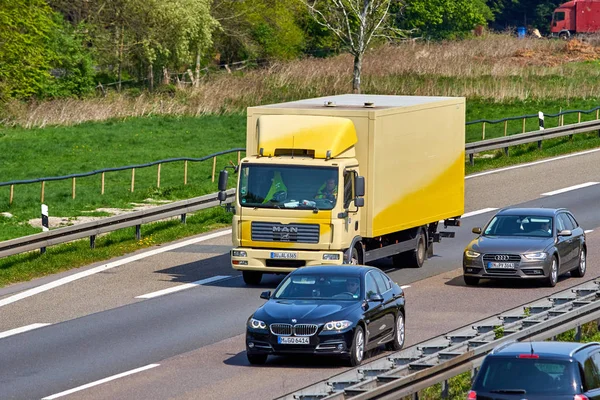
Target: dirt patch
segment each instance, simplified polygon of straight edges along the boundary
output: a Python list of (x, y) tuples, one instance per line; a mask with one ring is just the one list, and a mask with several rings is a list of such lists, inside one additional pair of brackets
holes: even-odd
[(571, 62), (595, 60), (600, 59), (600, 47), (596, 47), (588, 43), (580, 41), (575, 38), (566, 42), (563, 51), (559, 54), (549, 54), (536, 49), (524, 48), (516, 50), (511, 58), (512, 62), (516, 62), (521, 66), (542, 66), (551, 67)]

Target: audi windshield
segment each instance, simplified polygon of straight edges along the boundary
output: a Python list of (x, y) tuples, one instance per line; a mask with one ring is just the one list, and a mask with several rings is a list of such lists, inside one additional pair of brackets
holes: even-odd
[(541, 237), (545, 238), (552, 237), (553, 222), (552, 217), (548, 216), (522, 215), (496, 215), (490, 222), (483, 232), (483, 236), (534, 237)]
[(246, 164), (241, 169), (239, 196), (241, 207), (266, 208), (316, 209), (323, 210), (333, 209), (337, 201), (338, 191), (338, 170), (334, 167), (309, 167), (305, 166)]

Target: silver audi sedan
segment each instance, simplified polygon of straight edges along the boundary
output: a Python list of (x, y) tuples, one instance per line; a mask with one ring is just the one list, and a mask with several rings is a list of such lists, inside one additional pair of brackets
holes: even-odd
[(463, 275), (466, 285), (477, 285), (480, 279), (509, 279), (513, 278), (542, 280), (547, 286), (555, 287), (559, 275), (570, 271), (572, 276), (583, 277), (586, 271), (586, 257), (587, 251), (585, 233), (571, 212), (563, 208), (556, 209), (540, 208), (507, 208), (499, 211), (484, 228), (473, 228), (473, 233), (480, 235), (466, 247), (463, 256)]

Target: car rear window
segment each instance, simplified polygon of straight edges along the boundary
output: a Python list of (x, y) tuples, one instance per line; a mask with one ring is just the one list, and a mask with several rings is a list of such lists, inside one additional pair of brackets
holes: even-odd
[(482, 366), (473, 387), (476, 392), (489, 392), (509, 390), (524, 390), (527, 395), (543, 394), (564, 395), (573, 395), (577, 393), (577, 381), (574, 373), (575, 367), (574, 363), (564, 360), (519, 358), (513, 357), (488, 357)]

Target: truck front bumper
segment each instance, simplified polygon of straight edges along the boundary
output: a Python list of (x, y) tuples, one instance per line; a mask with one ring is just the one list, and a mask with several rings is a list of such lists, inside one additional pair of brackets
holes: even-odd
[(235, 248), (231, 250), (231, 264), (234, 269), (239, 270), (259, 271), (265, 273), (286, 273), (291, 272), (300, 267), (306, 266), (327, 265), (341, 265), (343, 262), (343, 251), (313, 251), (286, 249), (263, 249), (241, 248)]

